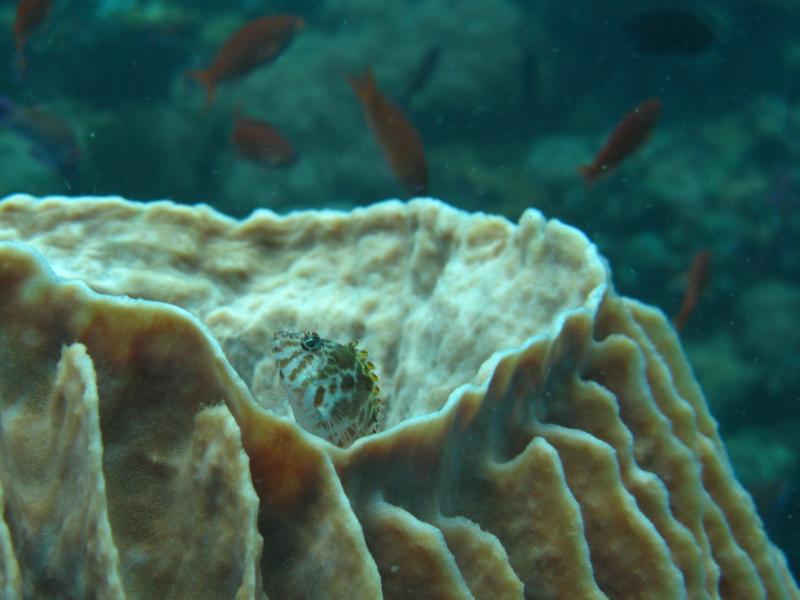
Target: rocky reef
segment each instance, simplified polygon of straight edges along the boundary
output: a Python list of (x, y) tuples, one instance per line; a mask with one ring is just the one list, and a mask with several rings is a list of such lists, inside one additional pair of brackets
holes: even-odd
[[(0, 202), (0, 595), (8, 599), (45, 597), (164, 598), (652, 598), (800, 598), (781, 553), (768, 541), (750, 498), (735, 479), (714, 422), (673, 330), (659, 311), (614, 293), (607, 265), (582, 233), (529, 209), (516, 225), (494, 216), (463, 213), (436, 201), (387, 202), (349, 212), (300, 212), (281, 217), (263, 210), (240, 222), (206, 208), (94, 198), (73, 199), (14, 196)], [(272, 330), (317, 330), (334, 339), (359, 339), (376, 364), (387, 409), (383, 429), (342, 450), (299, 428), (281, 395), (268, 342)]]

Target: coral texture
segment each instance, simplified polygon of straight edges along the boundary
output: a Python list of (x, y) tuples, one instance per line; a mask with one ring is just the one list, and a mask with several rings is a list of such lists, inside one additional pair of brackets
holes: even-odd
[[(517, 226), (497, 217), (464, 214), (435, 201), (388, 202), (351, 212), (304, 212), (282, 217), (263, 211), (240, 223), (204, 207), (190, 208), (163, 202), (144, 205), (116, 199), (36, 199), (15, 195), (0, 204), (0, 301), (0, 589), (4, 597), (207, 598), (703, 598), (800, 598), (780, 552), (767, 540), (749, 497), (734, 478), (715, 425), (671, 327), (658, 311), (614, 294), (604, 262), (582, 233), (528, 210)], [(376, 364), (387, 403), (385, 430), (342, 450), (298, 428), (281, 398), (268, 336), (277, 329), (313, 329), (334, 339), (359, 338)]]

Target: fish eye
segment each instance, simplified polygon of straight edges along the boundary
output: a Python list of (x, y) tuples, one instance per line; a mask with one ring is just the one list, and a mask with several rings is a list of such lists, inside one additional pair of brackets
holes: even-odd
[(321, 340), (319, 335), (315, 332), (306, 332), (301, 342), (302, 348), (309, 351), (313, 351), (319, 348)]

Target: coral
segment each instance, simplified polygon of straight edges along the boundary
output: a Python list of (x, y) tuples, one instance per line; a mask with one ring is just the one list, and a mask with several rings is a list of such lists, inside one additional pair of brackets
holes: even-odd
[[(144, 205), (116, 199), (36, 199), (18, 195), (0, 203), (0, 256), (0, 555), (0, 587), (7, 598), (46, 596), (56, 589), (74, 597), (401, 598), (800, 598), (780, 552), (767, 540), (749, 497), (732, 475), (722, 442), (674, 333), (660, 312), (614, 293), (605, 264), (582, 233), (528, 210), (516, 226), (495, 216), (464, 214), (435, 201), (388, 202), (351, 212), (301, 212), (282, 217), (263, 211), (242, 222), (226, 218), (205, 207), (188, 208), (162, 202)], [(314, 329), (333, 339), (361, 339), (376, 365), (387, 401), (386, 429), (341, 450), (296, 426), (281, 400), (268, 336), (276, 329)]]

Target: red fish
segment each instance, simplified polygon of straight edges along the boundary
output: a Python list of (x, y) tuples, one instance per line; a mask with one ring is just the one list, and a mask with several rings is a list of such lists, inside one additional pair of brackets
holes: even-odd
[(5, 96), (0, 96), (0, 126), (6, 127), (31, 144), (33, 156), (68, 180), (77, 173), (80, 159), (80, 150), (72, 129), (65, 120), (56, 114), (37, 107), (18, 106)]
[(624, 117), (618, 124), (592, 163), (578, 168), (587, 185), (606, 175), (624, 159), (646, 142), (660, 114), (662, 105), (660, 99), (649, 99), (642, 103)]
[(697, 253), (693, 258), (687, 274), (687, 283), (679, 313), (672, 319), (676, 330), (682, 331), (688, 319), (696, 308), (701, 294), (708, 284), (711, 276), (711, 254), (708, 250), (704, 250)]
[(410, 194), (417, 195), (426, 194), (428, 187), (428, 174), (422, 141), (417, 131), (400, 108), (387, 99), (377, 88), (371, 70), (368, 69), (362, 76), (347, 78), (362, 104), (369, 125), (383, 152), (385, 157), (397, 179), (401, 182)]
[(273, 167), (289, 167), (297, 161), (297, 153), (291, 143), (281, 136), (275, 129), (265, 122), (237, 115), (231, 137), (231, 141), (241, 156), (263, 165)]
[(52, 0), (19, 0), (16, 13), (16, 18), (13, 26), (13, 30), (18, 54), (18, 67), (21, 71), (25, 69), (26, 63), (23, 52), (23, 47), (31, 32), (42, 24), (51, 8)]
[(281, 16), (263, 17), (249, 22), (232, 34), (217, 53), (210, 67), (204, 70), (190, 70), (189, 74), (205, 86), (207, 94), (208, 104), (212, 103), (217, 85), (222, 82), (242, 76), (259, 66), (275, 59), (286, 49), (297, 31), (304, 27), (304, 21), (297, 16), (285, 15)]

